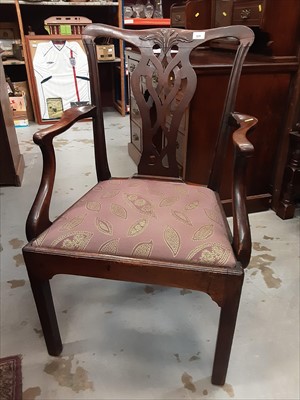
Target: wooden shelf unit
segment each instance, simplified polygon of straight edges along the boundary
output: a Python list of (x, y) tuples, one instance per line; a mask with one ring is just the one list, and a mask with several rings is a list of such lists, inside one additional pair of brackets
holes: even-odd
[(127, 26), (142, 26), (147, 27), (160, 26), (170, 26), (170, 18), (124, 18), (124, 25)]
[[(122, 0), (109, 2), (103, 1), (79, 2), (53, 1), (29, 2), (21, 0), (0, 0), (0, 23), (6, 21), (13, 22), (17, 21), (18, 26), (23, 47), (25, 50), (25, 36), (29, 34), (29, 26), (38, 35), (48, 35), (44, 28), (44, 20), (51, 16), (78, 16), (82, 15), (87, 17), (96, 23), (100, 22), (122, 27), (123, 25), (123, 17)], [(122, 115), (126, 115), (125, 88), (124, 76), (125, 78), (124, 52), (122, 40), (116, 47), (119, 51), (114, 62), (110, 61), (103, 61), (99, 62), (99, 68), (103, 69), (105, 91), (104, 98), (106, 101), (106, 106), (114, 106)], [(25, 65), (30, 93), (33, 105), (35, 104), (34, 92), (32, 83), (29, 78), (29, 62), (27, 53), (24, 50), (24, 62), (20, 61), (6, 60), (3, 65)], [(115, 71), (118, 66), (119, 81), (119, 87), (115, 87)], [(110, 91), (107, 87), (110, 81)], [(114, 95), (111, 94), (115, 88)], [(105, 63), (109, 66), (105, 68)], [(39, 9), (34, 8), (35, 6)]]

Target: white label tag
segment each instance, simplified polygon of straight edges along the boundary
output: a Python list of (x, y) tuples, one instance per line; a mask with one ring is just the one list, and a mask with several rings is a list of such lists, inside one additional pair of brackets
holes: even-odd
[(205, 32), (193, 32), (193, 39), (205, 39)]

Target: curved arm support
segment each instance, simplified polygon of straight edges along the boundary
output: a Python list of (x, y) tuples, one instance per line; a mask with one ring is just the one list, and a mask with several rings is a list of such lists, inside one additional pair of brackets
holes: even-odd
[(55, 154), (53, 144), (53, 138), (69, 129), (75, 122), (84, 118), (93, 117), (95, 114), (96, 107), (92, 106), (85, 106), (81, 107), (76, 107), (66, 110), (60, 120), (51, 126), (36, 132), (33, 137), (34, 142), (40, 147), (43, 158), (43, 170), (40, 185), (37, 194), (30, 211), (26, 223), (26, 236), (29, 241), (36, 237), (51, 225), (52, 223), (49, 218), (49, 212), (55, 176), (56, 164)]
[(248, 158), (252, 156), (254, 151), (254, 148), (247, 138), (247, 134), (253, 130), (258, 121), (254, 117), (237, 113), (233, 113), (231, 114), (234, 124), (239, 128), (233, 132), (234, 158), (233, 179), (232, 192), (233, 216), (233, 245), (236, 256), (244, 268), (246, 268), (250, 260), (251, 252), (251, 236), (248, 215), (246, 207), (246, 170), (248, 162)]

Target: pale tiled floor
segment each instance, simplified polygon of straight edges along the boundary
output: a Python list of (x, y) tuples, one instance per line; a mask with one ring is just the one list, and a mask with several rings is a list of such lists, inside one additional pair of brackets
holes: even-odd
[[(250, 215), (253, 243), (253, 259), (247, 271), (226, 386), (218, 387), (210, 385), (210, 378), (219, 312), (217, 305), (202, 293), (170, 288), (75, 277), (60, 276), (53, 278), (52, 285), (64, 347), (63, 355), (57, 359), (47, 354), (20, 249), (26, 241), (24, 230), (25, 220), (40, 178), (41, 158), (38, 147), (31, 142), (32, 128), (17, 129), (21, 150), (24, 154), (26, 166), (22, 188), (6, 187), (0, 190), (1, 218), (1, 357), (19, 353), (23, 356), (22, 366), (24, 399), (209, 399), (299, 399), (299, 217), (284, 222), (271, 211)], [(51, 215), (55, 217), (84, 192), (95, 183), (90, 123), (80, 123), (57, 140), (58, 172)], [(126, 126), (129, 120), (112, 111), (105, 114), (105, 123), (109, 128), (108, 145), (112, 174), (126, 176), (135, 172), (135, 166), (127, 155), (128, 136)]]

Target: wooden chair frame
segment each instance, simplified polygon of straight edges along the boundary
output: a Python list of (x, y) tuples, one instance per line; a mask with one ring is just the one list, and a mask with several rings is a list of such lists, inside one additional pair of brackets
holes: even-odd
[[(200, 32), (177, 29), (154, 29), (135, 31), (121, 29), (100, 24), (93, 24), (84, 29), (83, 39), (89, 62), (92, 93), (92, 105), (68, 109), (59, 121), (52, 126), (38, 131), (34, 136), (35, 143), (39, 145), (43, 155), (43, 172), (40, 186), (27, 220), (26, 229), (29, 244), (24, 247), (23, 252), (48, 351), (52, 355), (59, 355), (63, 349), (53, 303), (49, 281), (55, 274), (68, 274), (161, 285), (202, 291), (208, 294), (221, 308), (218, 334), (212, 376), (212, 384), (223, 385), (225, 381), (235, 327), (244, 276), (244, 269), (249, 263), (251, 252), (251, 237), (245, 201), (246, 196), (245, 179), (247, 160), (253, 153), (253, 147), (246, 136), (252, 130), (257, 122), (256, 118), (234, 112), (235, 101), (242, 65), (248, 50), (254, 39), (253, 31), (243, 26), (233, 26), (208, 30)], [(100, 91), (100, 83), (96, 58), (95, 39), (100, 36), (123, 40), (140, 49), (142, 60), (132, 81), (132, 88), (141, 112), (143, 123), (144, 151), (138, 168), (139, 176), (155, 179), (178, 179), (178, 166), (172, 152), (175, 148), (176, 141), (172, 135), (176, 137), (180, 116), (175, 121), (167, 133), (168, 143), (163, 155), (153, 148), (153, 141), (146, 138), (147, 133), (153, 140), (153, 126), (147, 116), (147, 105), (144, 98), (140, 96), (139, 76), (146, 75), (149, 65), (157, 64), (159, 83), (165, 88), (166, 80), (170, 73), (163, 75), (169, 64), (175, 65), (174, 77), (178, 74), (186, 77), (186, 87), (196, 85), (196, 76), (189, 62), (189, 56), (192, 50), (210, 40), (231, 36), (238, 38), (240, 42), (232, 69), (223, 113), (208, 187), (217, 192), (220, 185), (224, 149), (233, 130), (232, 138), (234, 150), (234, 172), (232, 192), (233, 206), (233, 229), (232, 246), (237, 262), (234, 268), (205, 265), (180, 264), (173, 262), (147, 260), (109, 255), (95, 255), (84, 252), (79, 255), (53, 249), (46, 252), (39, 252), (31, 245), (35, 239), (51, 226), (49, 211), (55, 176), (55, 157), (53, 139), (71, 127), (76, 121), (89, 117), (93, 120), (96, 171), (99, 182), (111, 179), (107, 160)], [(182, 113), (191, 99), (192, 91), (188, 88), (188, 94), (181, 108)], [(181, 58), (171, 57), (169, 52), (175, 45)], [(161, 50), (161, 55), (154, 59), (153, 50), (157, 45)], [(163, 157), (168, 154), (168, 166), (163, 165)], [(156, 115), (159, 120), (160, 109), (156, 108)], [(164, 64), (164, 68), (160, 70), (159, 61)], [(224, 224), (228, 222), (223, 214)]]

